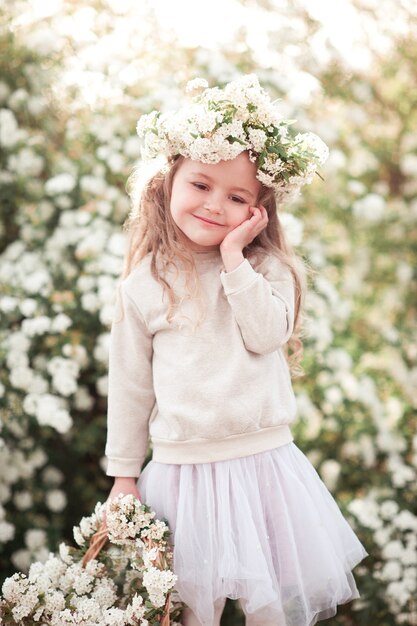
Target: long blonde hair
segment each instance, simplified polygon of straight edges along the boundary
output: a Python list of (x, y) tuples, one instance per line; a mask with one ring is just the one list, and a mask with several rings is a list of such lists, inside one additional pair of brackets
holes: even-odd
[[(172, 269), (180, 276), (180, 264), (186, 277), (187, 297), (198, 302), (200, 313), (197, 324), (203, 317), (202, 295), (193, 256), (184, 243), (183, 234), (174, 221), (169, 209), (174, 175), (185, 158), (179, 155), (168, 159), (167, 164), (150, 177), (139, 193), (141, 171), (136, 167), (127, 181), (127, 191), (131, 197), (132, 203), (130, 212), (123, 226), (128, 235), (128, 243), (121, 278), (125, 279), (147, 254), (151, 253), (150, 262), (151, 274), (162, 286), (169, 299), (167, 322), (172, 320), (177, 308), (184, 298), (179, 299), (167, 277), (168, 270)], [(303, 354), (303, 343), (301, 339), (301, 323), (308, 268), (302, 258), (297, 256), (286, 238), (279, 217), (273, 189), (262, 185), (257, 200), (257, 205), (261, 204), (266, 208), (269, 220), (266, 228), (243, 250), (245, 258), (252, 259), (255, 270), (263, 259), (272, 254), (279, 258), (289, 269), (293, 277), (295, 289), (295, 309), (293, 333), (283, 350), (289, 366), (291, 377), (304, 376), (304, 371), (300, 364)], [(290, 356), (287, 349), (291, 349)]]

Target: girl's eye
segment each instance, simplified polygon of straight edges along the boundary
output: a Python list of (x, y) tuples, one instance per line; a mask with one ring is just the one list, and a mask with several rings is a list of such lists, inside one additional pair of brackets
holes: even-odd
[[(208, 186), (202, 183), (196, 182), (192, 182), (191, 184), (196, 188), (200, 190), (204, 191), (208, 189)], [(238, 196), (231, 196), (231, 200), (236, 203), (244, 204), (246, 201), (240, 197)]]

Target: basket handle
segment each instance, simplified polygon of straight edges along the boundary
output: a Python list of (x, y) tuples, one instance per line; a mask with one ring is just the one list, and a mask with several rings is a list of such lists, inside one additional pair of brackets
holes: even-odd
[(166, 598), (166, 603), (165, 603), (163, 616), (160, 623), (161, 626), (170, 626), (170, 598), (171, 594), (169, 591)]
[(85, 566), (87, 562), (95, 558), (99, 553), (108, 540), (108, 531), (106, 523), (103, 521), (98, 528), (98, 529), (92, 536), (90, 540), (90, 544), (82, 560), (82, 565)]

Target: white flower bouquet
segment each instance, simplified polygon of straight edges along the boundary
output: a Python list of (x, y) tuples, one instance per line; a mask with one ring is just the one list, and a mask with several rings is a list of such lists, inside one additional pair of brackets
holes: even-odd
[(177, 620), (184, 606), (172, 590), (177, 578), (170, 568), (172, 561), (172, 551), (168, 541), (170, 531), (165, 521), (156, 519), (154, 511), (133, 496), (121, 494), (111, 501), (104, 521), (105, 504), (97, 503), (93, 515), (81, 519), (80, 525), (73, 528), (74, 538), (79, 547), (71, 547), (61, 542), (57, 556), (51, 553), (45, 563), (37, 562), (31, 565), (28, 574), (16, 573), (3, 583), (0, 601), (0, 624), (18, 626), (70, 626), (180, 626)]

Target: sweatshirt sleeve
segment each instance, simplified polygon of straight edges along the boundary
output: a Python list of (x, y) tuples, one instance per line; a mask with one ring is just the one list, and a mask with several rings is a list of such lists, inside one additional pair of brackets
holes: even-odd
[(220, 278), (228, 301), (233, 311), (234, 317), (240, 329), (245, 346), (250, 351), (260, 354), (265, 354), (275, 351), (289, 340), (293, 331), (294, 323), (294, 303), (295, 297), (294, 282), (290, 270), (277, 259), (269, 259), (264, 274), (257, 272), (246, 257), (239, 266), (230, 272), (220, 271)]
[(126, 284), (121, 281), (118, 302), (110, 333), (108, 387), (107, 438), (105, 452), (107, 459), (106, 474), (111, 476), (138, 477), (148, 449), (149, 429), (149, 421), (155, 401), (152, 372), (152, 337), (138, 308), (126, 292)]

